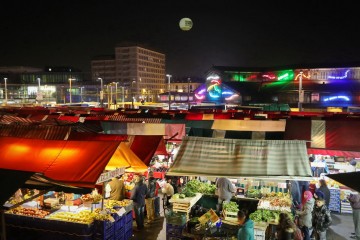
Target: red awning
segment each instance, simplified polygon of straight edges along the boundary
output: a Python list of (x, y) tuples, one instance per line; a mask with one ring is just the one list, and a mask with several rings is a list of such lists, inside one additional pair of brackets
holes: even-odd
[(335, 150), (321, 149), (311, 148), (307, 148), (308, 154), (328, 155), (333, 156), (338, 156), (347, 157), (360, 158), (360, 152), (347, 151)]
[(86, 132), (78, 132), (72, 131), (69, 136), (68, 139), (69, 140), (73, 140), (92, 141), (96, 140), (96, 141), (100, 140), (105, 141), (126, 141), (128, 137), (128, 135), (112, 134), (102, 134)]
[(135, 136), (130, 147), (131, 150), (148, 166), (150, 162), (152, 157), (154, 156), (155, 152), (159, 145), (159, 143), (163, 138), (163, 136), (156, 135), (146, 136), (138, 135), (136, 136)]
[(75, 186), (93, 188), (96, 182), (121, 142), (117, 141), (70, 141), (52, 140), (30, 139), (7, 137), (0, 137), (0, 169), (7, 169), (42, 173), (47, 177), (66, 184)]

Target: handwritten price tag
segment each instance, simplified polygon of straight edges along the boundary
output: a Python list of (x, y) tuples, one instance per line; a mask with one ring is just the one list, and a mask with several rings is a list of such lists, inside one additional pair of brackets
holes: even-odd
[(121, 210), (117, 211), (117, 215), (121, 217), (125, 212), (126, 212), (124, 208), (120, 208), (120, 209)]

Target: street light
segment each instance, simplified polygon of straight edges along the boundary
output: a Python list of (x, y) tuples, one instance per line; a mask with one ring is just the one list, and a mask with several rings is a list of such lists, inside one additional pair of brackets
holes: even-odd
[(76, 79), (70, 77), (69, 80), (69, 99), (70, 105), (72, 102), (72, 88), (71, 81), (75, 80)]
[(81, 102), (83, 102), (83, 90), (84, 86), (83, 86), (79, 88), (81, 89), (80, 90)]
[(166, 77), (168, 77), (168, 92), (169, 90), (168, 95), (168, 99), (169, 109), (170, 111), (171, 97), (171, 93), (170, 89), (171, 91), (170, 84), (170, 80), (172, 76), (173, 75), (167, 74)]
[(300, 113), (302, 110), (302, 103), (304, 99), (304, 93), (302, 89), (302, 77), (303, 73), (304, 72), (300, 71), (299, 80), (299, 86), (298, 95), (299, 93), (298, 102), (298, 107)]
[(7, 78), (4, 78), (5, 90), (5, 104), (7, 104), (8, 97), (7, 96)]
[(134, 109), (134, 98), (133, 87), (133, 83), (137, 83), (136, 82), (134, 79), (131, 84), (131, 91), (132, 105), (132, 109)]
[(190, 108), (190, 98), (189, 100), (190, 92), (190, 83), (191, 79), (190, 78), (186, 79), (189, 81), (187, 81), (188, 85), (188, 111)]
[(100, 102), (102, 108), (103, 106), (103, 79), (101, 78), (96, 79), (101, 81), (100, 99)]

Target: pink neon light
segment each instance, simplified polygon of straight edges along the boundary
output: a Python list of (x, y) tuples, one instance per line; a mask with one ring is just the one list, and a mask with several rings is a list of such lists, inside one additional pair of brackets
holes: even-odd
[(200, 100), (204, 99), (206, 97), (203, 95), (199, 95), (195, 94), (195, 97)]

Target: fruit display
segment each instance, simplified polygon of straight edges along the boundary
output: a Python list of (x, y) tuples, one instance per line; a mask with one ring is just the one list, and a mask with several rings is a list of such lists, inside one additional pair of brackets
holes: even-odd
[(88, 202), (99, 203), (101, 201), (102, 197), (100, 194), (96, 193), (91, 193), (93, 194), (86, 194), (81, 196), (81, 200), (84, 202)]
[(121, 201), (111, 200), (106, 200), (104, 204), (105, 208), (111, 209), (115, 207), (125, 207), (131, 204), (133, 200), (125, 199)]
[(56, 212), (46, 217), (47, 219), (65, 221), (79, 223), (86, 224), (90, 224), (94, 221), (95, 217), (95, 215), (99, 215), (97, 213), (93, 212), (93, 213), (89, 210), (84, 210), (77, 213), (69, 212)]
[(21, 215), (33, 217), (43, 218), (48, 215), (49, 215), (49, 212), (47, 211), (42, 210), (34, 208), (32, 208), (20, 207), (22, 206), (15, 208), (8, 211), (7, 212), (7, 213)]
[(265, 209), (269, 210), (282, 211), (291, 212), (291, 208), (292, 204), (291, 195), (287, 193), (277, 192), (279, 193), (273, 192), (270, 193), (265, 195), (260, 199), (260, 200), (258, 204), (258, 209)]

